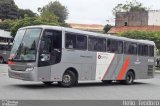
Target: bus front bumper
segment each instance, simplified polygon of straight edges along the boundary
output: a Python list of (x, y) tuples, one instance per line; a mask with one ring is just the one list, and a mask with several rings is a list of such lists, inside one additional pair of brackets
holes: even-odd
[(37, 77), (36, 70), (34, 67), (34, 70), (30, 71), (19, 71), (8, 69), (8, 76), (11, 78), (23, 80), (28, 81), (37, 81)]

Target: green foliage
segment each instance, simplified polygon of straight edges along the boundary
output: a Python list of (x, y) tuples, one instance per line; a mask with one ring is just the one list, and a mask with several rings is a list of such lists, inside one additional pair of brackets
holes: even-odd
[(115, 6), (115, 7), (112, 11), (114, 16), (116, 13), (117, 12), (121, 12), (134, 11), (145, 11), (148, 9), (142, 5), (143, 4), (136, 1), (137, 0), (132, 0), (132, 2), (125, 1), (127, 2), (124, 4), (117, 4), (117, 6)]
[(58, 23), (58, 19), (60, 19), (55, 15), (48, 11), (44, 11), (41, 15), (41, 20), (44, 22), (48, 22), (49, 23), (53, 22)]
[(4, 20), (7, 19), (13, 19), (24, 18), (25, 13), (26, 14), (30, 17), (34, 17), (37, 15), (30, 10), (28, 9), (19, 9), (15, 3), (14, 0), (0, 0), (0, 19)]
[(0, 22), (0, 29), (11, 31), (11, 35), (14, 36), (15, 36), (18, 29), (22, 27), (36, 25), (47, 25), (60, 26), (69, 27), (68, 24), (66, 24), (64, 20), (66, 19), (68, 15), (67, 8), (61, 5), (58, 1), (52, 2), (47, 5), (41, 9), (39, 7), (39, 11), (41, 11), (41, 15), (39, 16), (32, 12), (31, 10), (27, 9), (18, 9), (18, 8), (15, 4), (13, 0), (0, 0), (0, 18), (4, 21)]
[(12, 23), (11, 23), (10, 27), (11, 25), (11, 35), (15, 36), (18, 29), (22, 27), (36, 25), (51, 25), (56, 26), (61, 24), (57, 22), (59, 21), (55, 20), (50, 21), (52, 20), (47, 20), (42, 17), (28, 17), (26, 16), (22, 19), (17, 20)]
[(68, 11), (67, 7), (63, 6), (59, 1), (53, 1), (55, 2), (51, 2), (47, 5), (42, 8), (38, 8), (38, 11), (42, 14), (47, 13), (45, 12), (49, 12), (53, 14), (51, 15), (56, 15), (59, 19), (58, 20), (59, 22), (64, 23), (68, 16)]
[(0, 0), (0, 19), (4, 20), (7, 19), (16, 19), (18, 15), (18, 8), (13, 0)]
[(11, 20), (6, 20), (2, 22), (0, 22), (0, 29), (8, 31), (10, 30), (10, 26)]
[(156, 44), (157, 49), (160, 50), (160, 32), (155, 32), (149, 31), (145, 32), (147, 31), (129, 31), (127, 32), (120, 33), (117, 35), (121, 36), (134, 39), (141, 39), (154, 41)]
[(18, 14), (18, 18), (24, 18), (25, 14), (26, 15), (29, 17), (35, 17), (36, 15), (36, 13), (34, 13), (29, 9), (19, 9)]
[(104, 29), (104, 33), (107, 33), (112, 27), (112, 26), (108, 24), (106, 26), (105, 24), (103, 31)]

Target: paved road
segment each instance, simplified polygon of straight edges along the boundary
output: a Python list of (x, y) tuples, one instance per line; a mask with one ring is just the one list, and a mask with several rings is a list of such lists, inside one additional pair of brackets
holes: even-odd
[(74, 100), (106, 100), (125, 99), (160, 99), (160, 74), (157, 74), (154, 79), (140, 80), (136, 80), (134, 85), (129, 85), (131, 86), (116, 84), (116, 83), (108, 85), (97, 82), (80, 83), (78, 87), (68, 88), (61, 88), (56, 85), (58, 84), (54, 84), (50, 86), (46, 86), (39, 82), (29, 82), (13, 79), (8, 78), (7, 71), (7, 65), (0, 65), (0, 99), (4, 99), (29, 100)]

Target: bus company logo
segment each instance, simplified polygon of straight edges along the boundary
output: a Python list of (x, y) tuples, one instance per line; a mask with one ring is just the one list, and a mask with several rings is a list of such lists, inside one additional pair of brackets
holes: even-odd
[(101, 59), (101, 55), (98, 55), (98, 59)]
[(107, 55), (98, 55), (98, 59), (107, 59), (108, 58)]

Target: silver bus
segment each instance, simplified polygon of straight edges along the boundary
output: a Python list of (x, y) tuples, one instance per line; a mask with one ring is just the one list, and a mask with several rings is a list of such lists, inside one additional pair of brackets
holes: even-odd
[(8, 58), (11, 50), (12, 42), (11, 44), (13, 37), (12, 39), (12, 35), (11, 37), (8, 33), (6, 34), (2, 32), (6, 32), (1, 30), (0, 31), (0, 64), (1, 64), (8, 61)]
[(121, 37), (106, 34), (102, 34), (78, 30), (74, 29), (55, 26), (30, 26), (19, 29), (15, 38), (15, 42), (12, 48), (8, 64), (9, 64), (9, 77), (28, 81), (40, 81), (46, 84), (52, 84), (52, 82), (58, 82), (58, 84), (64, 87), (68, 87), (73, 86), (78, 84), (78, 81), (101, 81), (105, 83), (109, 83), (113, 81), (119, 81), (128, 85), (133, 84), (134, 79), (143, 79), (154, 78), (155, 47), (155, 43), (151, 41), (145, 40), (137, 40)]

